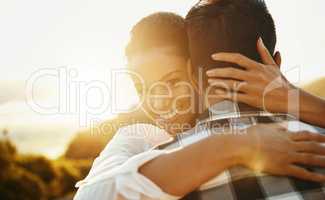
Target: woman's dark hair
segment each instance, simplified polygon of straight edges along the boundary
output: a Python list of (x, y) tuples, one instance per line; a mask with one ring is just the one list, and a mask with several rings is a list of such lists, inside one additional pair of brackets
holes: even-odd
[(171, 46), (175, 47), (178, 53), (182, 56), (189, 57), (188, 48), (188, 41), (186, 27), (184, 18), (176, 14), (168, 12), (159, 12), (150, 15), (142, 19), (132, 28), (130, 40), (126, 48), (125, 53), (128, 59), (133, 55), (150, 50), (151, 48)]

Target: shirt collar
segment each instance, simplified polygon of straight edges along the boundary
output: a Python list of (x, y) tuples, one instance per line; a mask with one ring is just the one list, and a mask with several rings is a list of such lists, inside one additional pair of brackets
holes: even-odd
[(200, 122), (211, 119), (210, 120), (225, 118), (235, 118), (240, 117), (241, 114), (245, 114), (250, 113), (250, 114), (263, 112), (263, 111), (257, 108), (252, 107), (246, 104), (238, 103), (233, 102), (228, 100), (224, 100), (224, 101), (219, 102), (210, 107), (198, 117), (199, 122)]

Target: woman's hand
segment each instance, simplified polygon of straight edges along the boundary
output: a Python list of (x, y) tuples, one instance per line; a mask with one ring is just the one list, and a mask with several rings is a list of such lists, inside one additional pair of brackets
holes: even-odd
[(289, 83), (281, 73), (280, 68), (281, 59), (278, 51), (275, 56), (276, 63), (264, 45), (262, 39), (258, 40), (257, 48), (264, 64), (257, 62), (239, 54), (231, 53), (220, 53), (212, 55), (212, 58), (217, 61), (221, 61), (236, 64), (244, 68), (246, 70), (237, 69), (232, 67), (226, 68), (220, 68), (209, 70), (207, 73), (209, 85), (217, 88), (215, 91), (220, 98), (245, 103), (254, 107), (260, 108), (272, 112), (283, 112), (287, 113), (288, 92), (295, 87)]
[(273, 58), (263, 43), (262, 39), (259, 39), (257, 48), (264, 65), (239, 54), (229, 53), (223, 53), (215, 54), (212, 56), (214, 60), (237, 64), (243, 68), (244, 70), (231, 67), (227, 68), (220, 68), (209, 70), (207, 73), (209, 85), (214, 87), (219, 99), (223, 100), (224, 99), (245, 103), (251, 106), (259, 108), (271, 112), (289, 113), (302, 121), (325, 128), (325, 118), (320, 116), (325, 116), (325, 100), (310, 94), (290, 84), (282, 74), (280, 70), (281, 58), (279, 53), (277, 52)]
[(265, 172), (276, 175), (289, 176), (311, 181), (321, 182), (325, 182), (325, 175), (324, 175), (309, 171), (300, 165), (325, 167), (325, 147), (321, 143), (325, 143), (325, 135), (315, 134), (307, 132), (291, 133), (284, 128), (276, 124), (261, 124), (249, 128), (244, 136), (246, 138), (247, 144), (250, 150), (245, 153), (242, 164), (247, 167), (260, 172)]

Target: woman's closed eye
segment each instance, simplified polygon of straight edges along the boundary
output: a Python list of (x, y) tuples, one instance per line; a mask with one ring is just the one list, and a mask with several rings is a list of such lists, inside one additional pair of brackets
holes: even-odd
[(176, 86), (176, 84), (180, 82), (180, 79), (176, 78), (172, 79), (166, 81), (167, 85), (172, 87)]

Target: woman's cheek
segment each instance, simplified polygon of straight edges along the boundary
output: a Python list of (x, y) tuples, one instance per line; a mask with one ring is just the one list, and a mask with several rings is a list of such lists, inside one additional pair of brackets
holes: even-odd
[(193, 93), (186, 87), (180, 87), (175, 90), (176, 96), (174, 99), (173, 105), (179, 114), (186, 114), (190, 112), (195, 112), (195, 98)]

